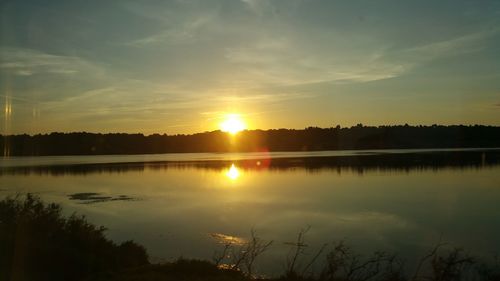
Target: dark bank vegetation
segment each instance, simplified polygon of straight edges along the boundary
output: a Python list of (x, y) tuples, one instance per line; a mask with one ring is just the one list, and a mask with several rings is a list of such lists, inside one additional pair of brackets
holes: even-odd
[(149, 264), (147, 254), (143, 246), (129, 240), (118, 245), (104, 236), (105, 228), (96, 226), (88, 222), (85, 217), (74, 214), (66, 218), (62, 214), (62, 208), (56, 204), (45, 204), (38, 198), (29, 194), (25, 196), (18, 196), (0, 201), (0, 280), (83, 280), (99, 272), (118, 271), (127, 268)]
[(500, 127), (479, 125), (469, 126), (458, 125), (450, 126), (411, 126), (407, 125), (371, 127), (360, 125), (348, 128), (335, 127), (327, 128), (310, 127), (302, 130), (289, 129), (257, 130), (243, 131), (234, 136), (220, 131), (207, 132), (189, 135), (165, 135), (155, 134), (151, 135), (114, 133), (106, 134), (84, 133), (56, 133), (33, 135), (12, 135), (0, 137), (0, 145), (4, 154), (13, 156), (44, 155), (91, 155), (114, 154), (142, 154), (188, 152), (238, 152), (261, 151), (304, 151), (362, 149), (440, 148), (493, 147), (500, 147)]
[(91, 225), (83, 216), (72, 215), (66, 218), (62, 215), (60, 206), (56, 204), (45, 204), (38, 198), (29, 194), (0, 200), (0, 280), (31, 280), (113, 280), (133, 281), (180, 280), (219, 280), (223, 281), (254, 280), (366, 281), (370, 280), (405, 281), (432, 280), (437, 281), (466, 280), (500, 280), (500, 262), (497, 258), (485, 263), (459, 248), (447, 248), (444, 243), (439, 243), (420, 258), (415, 265), (409, 265), (396, 255), (380, 251), (368, 256), (359, 255), (343, 241), (323, 245), (314, 251), (305, 251), (309, 246), (306, 240), (307, 228), (300, 231), (295, 242), (289, 243), (290, 251), (285, 259), (285, 270), (281, 277), (267, 277), (258, 276), (255, 271), (255, 261), (273, 245), (273, 241), (263, 240), (253, 230), (248, 241), (236, 243), (230, 242), (221, 245), (221, 249), (215, 252), (212, 261), (181, 259), (171, 262), (159, 264), (150, 264), (145, 248), (132, 241), (117, 244), (104, 237), (105, 228)]

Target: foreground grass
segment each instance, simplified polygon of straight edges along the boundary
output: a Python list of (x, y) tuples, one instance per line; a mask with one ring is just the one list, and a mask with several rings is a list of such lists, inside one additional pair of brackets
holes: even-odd
[[(208, 280), (235, 281), (260, 279), (255, 276), (254, 267), (255, 260), (272, 245), (272, 241), (261, 240), (253, 231), (248, 242), (241, 245), (227, 244), (214, 255), (213, 261), (182, 259), (173, 262), (160, 264), (150, 264), (146, 250), (142, 246), (132, 241), (117, 244), (105, 237), (105, 228), (96, 226), (90, 223), (82, 216), (72, 215), (64, 218), (60, 205), (54, 204), (45, 204), (37, 197), (29, 194), (0, 200), (0, 280), (16, 281), (57, 280), (136, 281), (176, 280), (185, 281)], [(309, 257), (304, 254), (305, 236), (308, 229), (298, 232), (296, 243), (291, 245), (290, 253), (286, 260), (286, 269), (280, 278), (259, 280), (361, 281), (406, 281), (429, 280), (441, 281), (462, 280), (500, 280), (500, 262), (486, 263), (480, 261), (460, 249), (443, 250), (443, 244), (438, 244), (419, 260), (418, 264), (411, 266), (416, 269), (409, 274), (404, 261), (393, 255), (382, 252), (376, 252), (369, 256), (363, 257), (353, 252), (351, 248), (341, 241), (329, 247), (325, 244), (315, 255)], [(314, 263), (322, 266), (319, 271), (312, 272), (311, 267)]]

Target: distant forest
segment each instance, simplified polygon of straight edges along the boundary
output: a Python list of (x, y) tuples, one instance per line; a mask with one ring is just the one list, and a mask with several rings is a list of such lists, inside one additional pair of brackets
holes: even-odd
[(476, 125), (472, 126), (457, 125), (449, 126), (434, 125), (430, 126), (411, 126), (407, 125), (371, 127), (360, 125), (347, 128), (335, 127), (327, 128), (309, 127), (303, 130), (287, 129), (257, 130), (242, 131), (234, 136), (220, 131), (207, 132), (188, 135), (165, 135), (155, 134), (146, 136), (142, 134), (111, 133), (107, 134), (79, 132), (71, 133), (56, 133), (31, 135), (2, 135), (0, 139), (0, 146), (4, 155), (17, 156), (48, 155), (85, 155), (130, 154), (177, 153), (200, 152), (246, 152), (269, 151), (305, 151), (363, 149), (439, 148), (500, 147), (500, 127)]

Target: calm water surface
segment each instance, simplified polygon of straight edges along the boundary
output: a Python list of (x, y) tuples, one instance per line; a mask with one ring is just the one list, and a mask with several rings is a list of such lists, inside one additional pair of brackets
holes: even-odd
[[(91, 222), (108, 227), (108, 237), (117, 241), (133, 239), (146, 246), (153, 259), (171, 259), (179, 256), (210, 259), (220, 244), (211, 234), (222, 234), (245, 239), (253, 227), (262, 238), (276, 241), (271, 249), (263, 255), (259, 267), (260, 271), (270, 274), (282, 271), (289, 248), (286, 242), (294, 241), (298, 231), (307, 226), (312, 227), (307, 236), (308, 252), (312, 253), (323, 244), (344, 239), (360, 253), (381, 249), (397, 253), (411, 260), (428, 249), (440, 239), (465, 248), (477, 255), (490, 255), (500, 252), (500, 169), (497, 151), (492, 155), (478, 151), (466, 157), (454, 151), (383, 151), (383, 157), (373, 155), (381, 152), (337, 152), (330, 155), (318, 153), (211, 155), (204, 154), (145, 156), (97, 156), (18, 158), (1, 160), (0, 196), (28, 192), (37, 193), (45, 200), (62, 204), (66, 213), (76, 212), (86, 215)], [(396, 159), (386, 156), (401, 153)], [(310, 162), (311, 157), (319, 158)]]

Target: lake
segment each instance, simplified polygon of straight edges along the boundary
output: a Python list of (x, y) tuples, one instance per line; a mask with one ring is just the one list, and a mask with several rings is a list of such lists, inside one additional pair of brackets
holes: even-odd
[(411, 261), (424, 254), (440, 240), (468, 250), (474, 255), (487, 257), (500, 252), (500, 149), (438, 149), (434, 150), (397, 150), (208, 154), (180, 154), (92, 156), (13, 157), (0, 159), (0, 197), (29, 192), (37, 194), (46, 201), (61, 203), (66, 214), (76, 213), (86, 215), (90, 222), (108, 227), (107, 236), (116, 241), (133, 240), (145, 245), (154, 262), (184, 257), (210, 259), (224, 241), (245, 241), (253, 228), (262, 239), (275, 240), (270, 249), (263, 254), (258, 265), (258, 272), (271, 275), (282, 272), (288, 252), (300, 229), (311, 227), (306, 236), (306, 254), (311, 256), (325, 243), (344, 240), (362, 255), (378, 249), (396, 253)]

